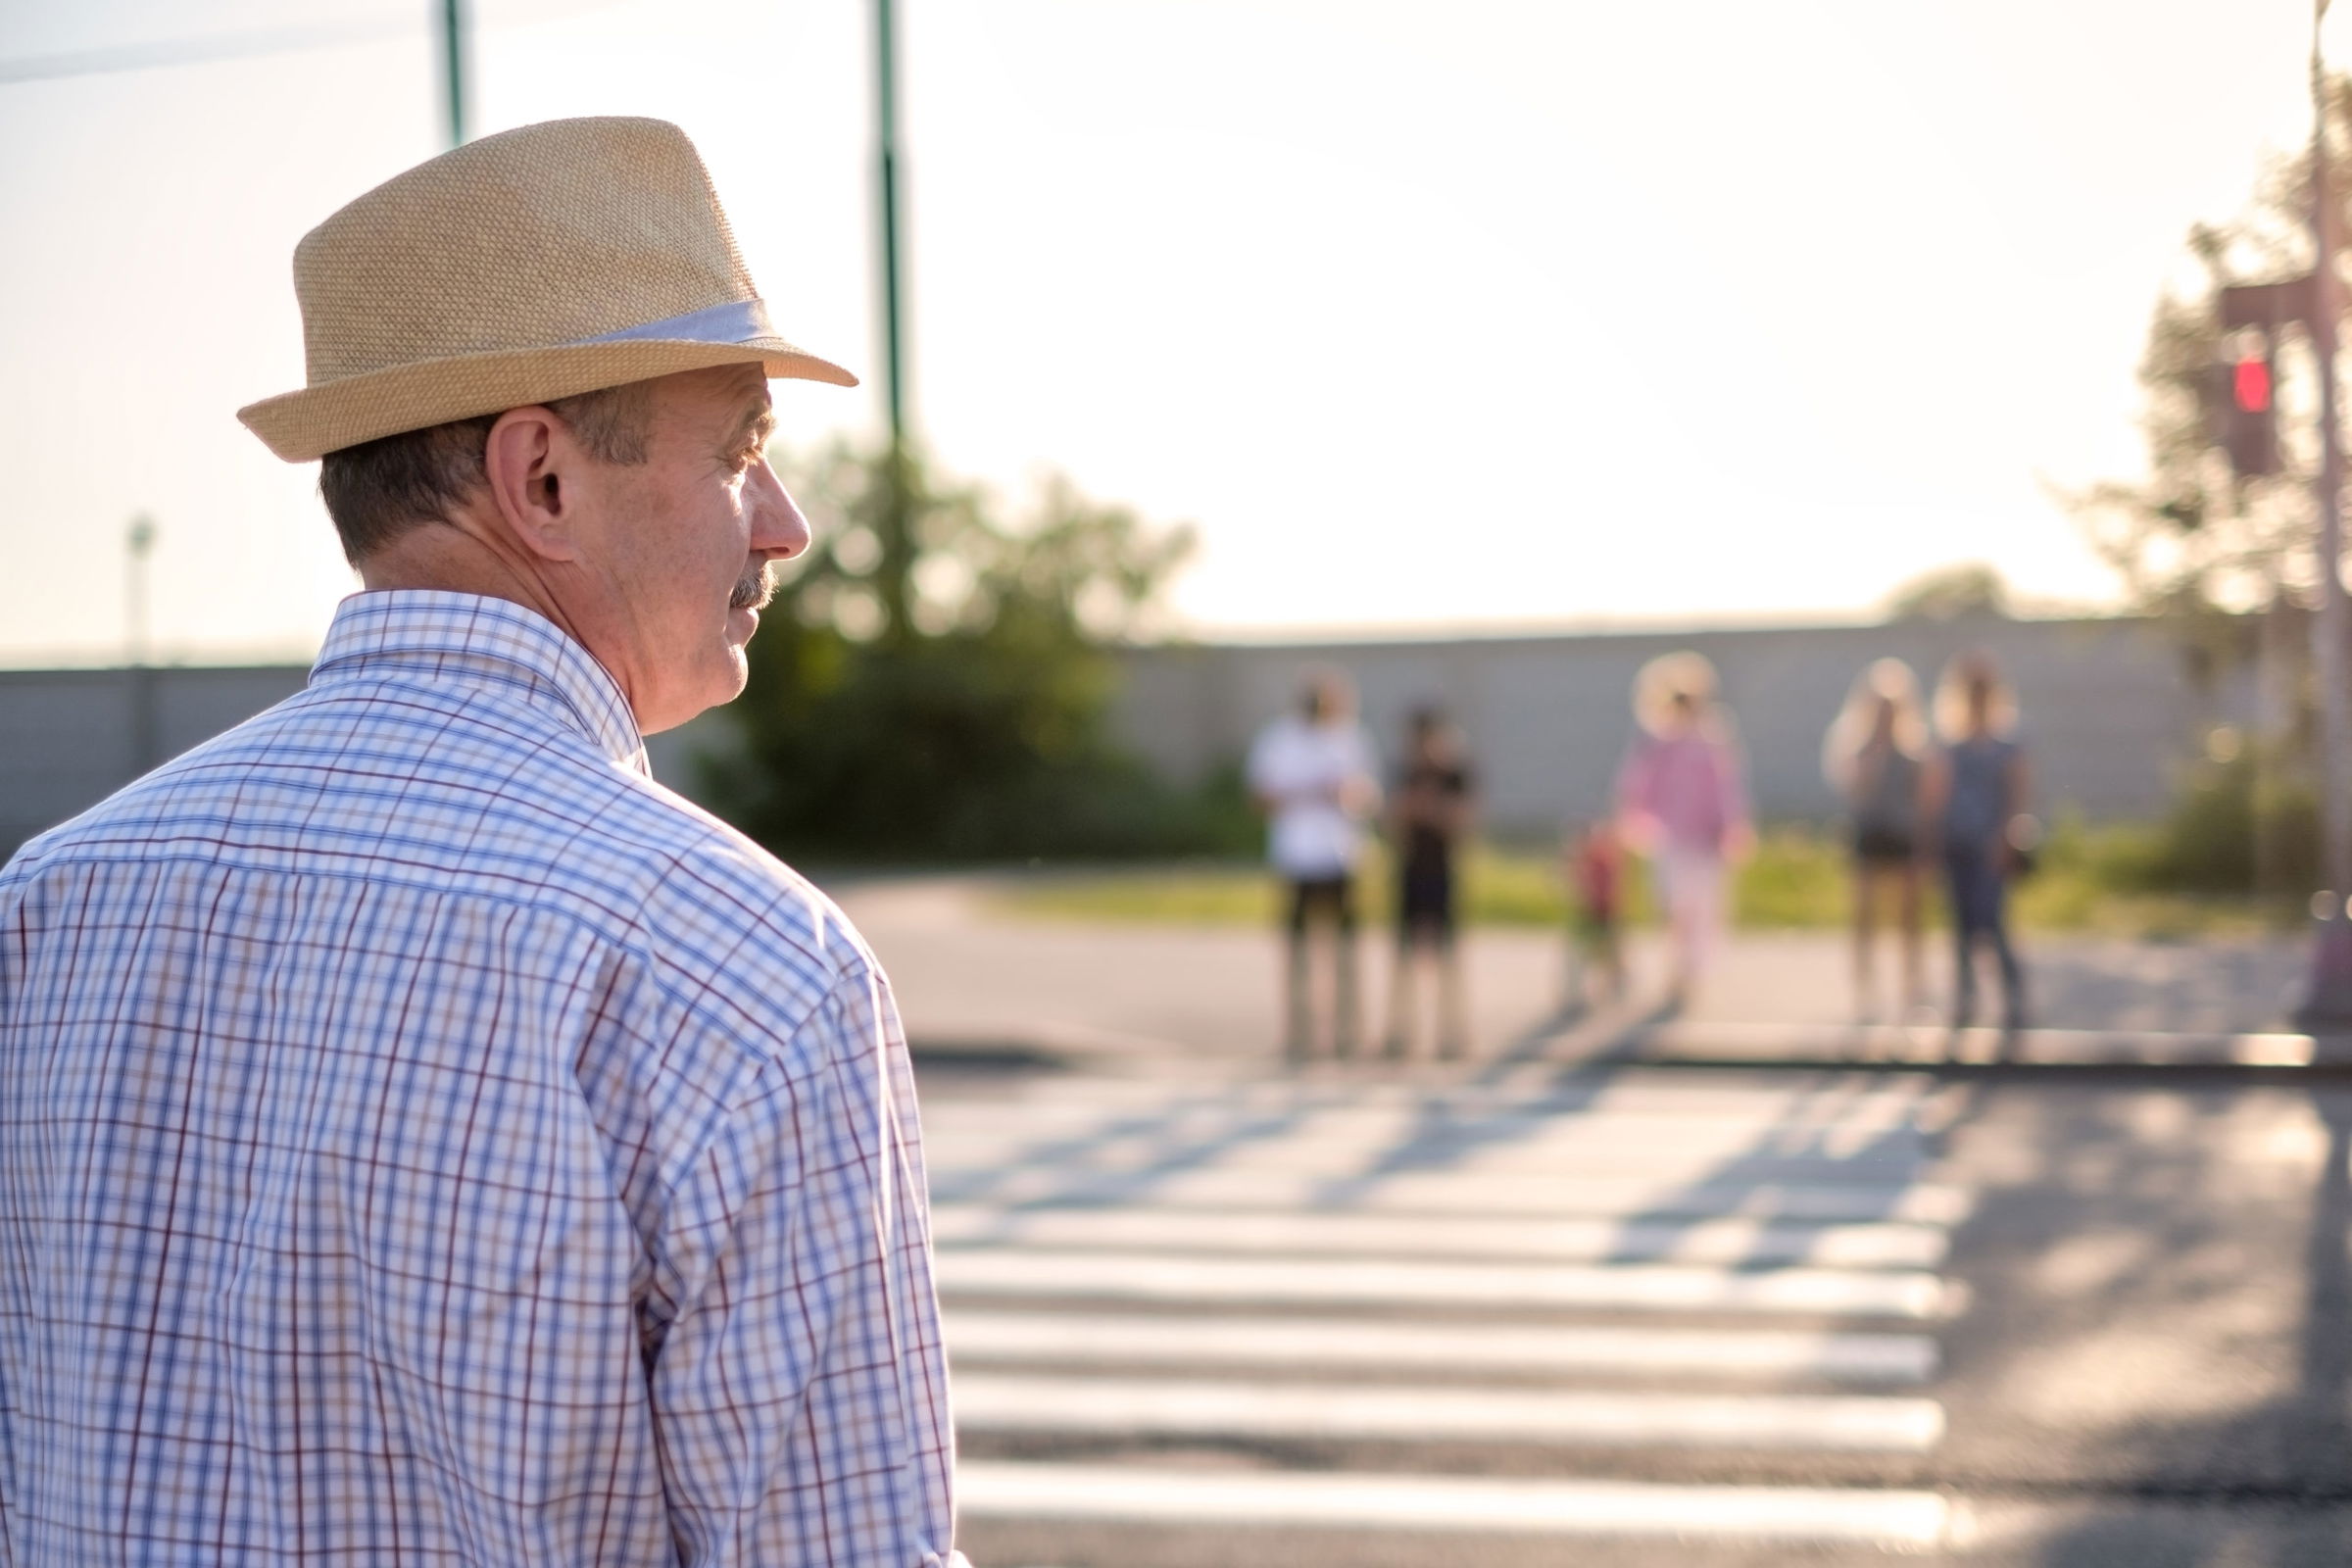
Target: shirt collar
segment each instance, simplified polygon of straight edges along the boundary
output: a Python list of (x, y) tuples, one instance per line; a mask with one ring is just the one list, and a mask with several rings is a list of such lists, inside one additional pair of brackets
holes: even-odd
[(448, 591), (387, 590), (357, 593), (341, 601), (310, 676), (314, 686), (394, 670), (515, 692), (566, 721), (613, 760), (642, 772), (648, 770), (643, 741), (625, 698), (611, 674), (583, 646), (536, 612), (503, 599)]

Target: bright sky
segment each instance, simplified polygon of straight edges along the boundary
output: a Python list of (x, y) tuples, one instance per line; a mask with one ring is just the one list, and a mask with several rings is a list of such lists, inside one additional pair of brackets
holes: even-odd
[[(2115, 592), (2044, 487), (2135, 471), (2133, 368), (2155, 289), (2177, 275), (2186, 225), (2237, 212), (2265, 157), (2307, 134), (2307, 0), (902, 0), (914, 409), (947, 467), (1019, 494), (1045, 465), (1155, 518), (1198, 521), (1206, 547), (1175, 602), (1200, 630), (1857, 614), (1908, 574), (1958, 559), (1991, 560), (2028, 595), (2098, 603)], [(187, 659), (306, 655), (349, 582), (305, 467), (281, 466), (233, 420), (234, 407), (303, 379), (287, 258), (300, 233), (359, 191), (440, 149), (428, 0), (0, 0), (0, 62), (323, 27), (340, 41), (255, 57), (0, 84), (0, 663), (120, 657), (125, 520), (155, 514), (158, 644)], [(864, 0), (474, 0), (477, 129), (589, 113), (651, 113), (682, 123), (702, 147), (773, 312), (789, 335), (868, 373), (860, 391), (778, 384), (787, 440), (878, 426), (868, 10)], [(2352, 32), (2330, 24), (2330, 48), (2352, 65)]]

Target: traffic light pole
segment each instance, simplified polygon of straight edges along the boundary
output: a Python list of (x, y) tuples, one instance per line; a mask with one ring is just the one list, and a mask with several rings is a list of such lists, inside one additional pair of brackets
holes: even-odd
[(904, 368), (898, 184), (898, 124), (897, 41), (893, 0), (875, 0), (876, 120), (877, 171), (885, 338), (885, 396), (893, 453), (905, 444), (903, 373)]
[(880, 278), (885, 334), (885, 394), (889, 425), (888, 473), (882, 514), (877, 520), (883, 558), (873, 576), (884, 612), (884, 636), (895, 645), (908, 635), (913, 538), (912, 461), (906, 432), (905, 353), (902, 290), (902, 246), (898, 150), (898, 41), (893, 0), (874, 0), (877, 195), (882, 271)]
[(2312, 220), (2314, 262), (2308, 326), (2318, 380), (2321, 458), (2316, 483), (2318, 612), (2314, 618), (2325, 867), (2328, 896), (2319, 916), (2311, 987), (2296, 1016), (2306, 1029), (2352, 1030), (2352, 714), (2347, 714), (2347, 658), (2352, 655), (2352, 607), (2343, 588), (2341, 504), (2343, 458), (2337, 379), (2339, 291), (2335, 274), (2333, 199), (2328, 170), (2328, 90), (2318, 25), (2328, 0), (2317, 0), (2311, 60), (2315, 122), (2312, 158)]

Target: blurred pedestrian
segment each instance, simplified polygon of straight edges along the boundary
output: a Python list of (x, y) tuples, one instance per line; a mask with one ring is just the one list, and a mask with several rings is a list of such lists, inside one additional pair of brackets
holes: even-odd
[(1857, 1016), (1866, 1020), (1876, 1015), (1875, 935), (1882, 907), (1891, 903), (1900, 950), (1902, 1013), (1907, 1015), (1923, 1005), (1922, 932), (1923, 812), (1928, 736), (1916, 676), (1902, 661), (1889, 658), (1876, 661), (1861, 672), (1824, 741), (1824, 774), (1844, 804), (1853, 875), (1853, 965)]
[(309, 385), (240, 412), (278, 458), (309, 463), (363, 590), (341, 602), (307, 689), (25, 846), (0, 876), (0, 1556), (15, 1562), (952, 1565), (952, 1439), (909, 1057), (878, 962), (824, 896), (754, 843), (652, 780), (642, 740), (738, 695), (773, 563), (805, 552), (810, 530), (767, 462), (771, 376), (855, 382), (777, 336), (688, 138), (661, 121), (589, 118), (485, 136), (398, 175), (329, 216), (294, 252)]
[(1436, 1053), (1442, 1057), (1463, 1057), (1468, 1050), (1467, 1007), (1457, 937), (1457, 861), (1471, 831), (1475, 812), (1475, 784), (1459, 731), (1438, 708), (1416, 709), (1409, 721), (1405, 762), (1396, 775), (1389, 825), (1397, 880), (1396, 916), (1397, 928), (1387, 1051), (1394, 1060), (1412, 1054), (1417, 971), (1425, 966), (1434, 971), (1437, 1001)]
[(1374, 748), (1357, 719), (1353, 685), (1337, 669), (1318, 669), (1305, 680), (1297, 711), (1278, 716), (1255, 738), (1246, 771), (1254, 801), (1268, 819), (1268, 857), (1282, 886), (1285, 950), (1283, 976), (1284, 1051), (1294, 1064), (1310, 1056), (1322, 1030), (1314, 1004), (1313, 954), (1318, 945), (1329, 951), (1331, 979), (1327, 1036), (1332, 1055), (1354, 1055), (1360, 1042), (1360, 1003), (1356, 946), (1358, 907), (1354, 882), (1367, 821), (1378, 812), (1381, 797)]
[(1743, 765), (1716, 699), (1716, 672), (1702, 655), (1682, 651), (1654, 659), (1638, 674), (1633, 701), (1641, 732), (1620, 770), (1617, 793), (1621, 830), (1629, 847), (1648, 858), (1666, 914), (1672, 953), (1667, 1002), (1676, 1007), (1688, 1000), (1717, 954), (1726, 917), (1727, 874), (1753, 843)]
[(2025, 752), (2013, 733), (2018, 720), (2017, 701), (1988, 653), (1975, 652), (1952, 661), (1939, 680), (1935, 712), (1943, 747), (1930, 761), (1927, 776), (1927, 818), (1934, 826), (1947, 882), (1955, 935), (1955, 980), (1951, 1022), (1956, 1029), (1974, 1023), (1979, 955), (1990, 952), (2003, 987), (2003, 1027), (2015, 1031), (2026, 1023), (2025, 976), (2006, 923), (2008, 885), (2028, 866), (2038, 829), (2027, 811), (2029, 777)]
[(1621, 938), (1624, 848), (1614, 822), (1606, 817), (1573, 825), (1563, 837), (1562, 867), (1568, 894), (1570, 923), (1567, 977), (1562, 1005), (1567, 1010), (1617, 1000), (1625, 991), (1625, 971)]

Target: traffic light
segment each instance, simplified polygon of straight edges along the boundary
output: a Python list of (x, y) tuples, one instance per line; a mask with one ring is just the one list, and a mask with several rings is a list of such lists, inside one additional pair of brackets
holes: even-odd
[(2232, 386), (2233, 400), (2238, 412), (2248, 414), (2268, 414), (2272, 409), (2273, 371), (2268, 360), (2246, 355), (2233, 366)]
[(2260, 350), (2241, 351), (2233, 361), (2213, 367), (2206, 391), (2207, 412), (2216, 443), (2224, 449), (2236, 475), (2241, 478), (2273, 475), (2282, 470), (2276, 409), (2276, 365), (2267, 343)]

